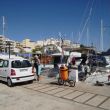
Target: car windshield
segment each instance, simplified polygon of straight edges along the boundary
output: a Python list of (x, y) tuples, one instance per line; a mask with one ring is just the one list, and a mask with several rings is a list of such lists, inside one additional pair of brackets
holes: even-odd
[(31, 63), (27, 60), (19, 61), (21, 60), (15, 60), (14, 62), (13, 60), (11, 64), (12, 68), (22, 68), (31, 67)]

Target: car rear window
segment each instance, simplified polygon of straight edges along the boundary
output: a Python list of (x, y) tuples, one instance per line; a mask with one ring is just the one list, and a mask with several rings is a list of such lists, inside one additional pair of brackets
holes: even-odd
[(31, 67), (32, 66), (30, 62), (27, 60), (19, 61), (21, 60), (14, 60), (16, 61), (12, 61), (11, 66), (13, 68), (22, 68)]

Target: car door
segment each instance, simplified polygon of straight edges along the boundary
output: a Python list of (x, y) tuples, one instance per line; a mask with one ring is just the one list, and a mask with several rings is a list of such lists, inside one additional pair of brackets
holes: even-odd
[(3, 69), (2, 73), (3, 81), (7, 81), (7, 79), (9, 72), (9, 61), (8, 60), (4, 60), (3, 64), (3, 68), (2, 71)]

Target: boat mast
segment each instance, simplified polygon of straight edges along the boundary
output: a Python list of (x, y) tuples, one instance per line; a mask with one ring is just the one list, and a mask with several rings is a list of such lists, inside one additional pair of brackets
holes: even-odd
[(5, 25), (5, 17), (3, 15), (3, 30), (2, 34), (4, 37), (4, 33)]
[(5, 17), (3, 16), (2, 18), (3, 22), (2, 26), (4, 27), (2, 28), (3, 30), (2, 29), (3, 41), (3, 51), (5, 54)]
[(101, 18), (101, 36), (100, 43), (101, 51), (103, 51), (103, 20)]
[(89, 28), (87, 26), (87, 40), (86, 45), (89, 46)]

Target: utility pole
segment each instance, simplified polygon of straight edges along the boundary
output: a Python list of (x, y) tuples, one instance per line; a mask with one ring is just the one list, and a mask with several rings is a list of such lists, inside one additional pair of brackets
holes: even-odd
[(10, 48), (11, 44), (9, 40), (7, 43), (8, 47), (9, 58), (10, 60)]

